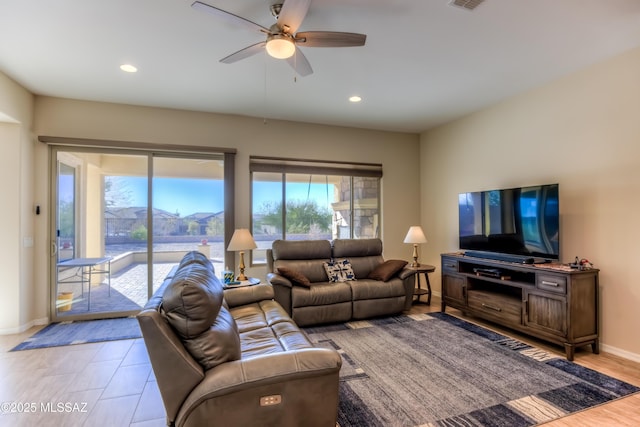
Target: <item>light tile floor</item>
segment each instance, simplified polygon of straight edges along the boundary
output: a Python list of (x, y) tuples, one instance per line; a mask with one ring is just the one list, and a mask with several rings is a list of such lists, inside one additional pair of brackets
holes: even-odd
[(0, 337), (0, 401), (2, 405), (0, 417), (0, 426), (143, 426), (165, 426), (164, 408), (142, 339), (115, 341), (13, 352), (8, 350), (36, 331), (31, 330), (23, 334)]
[[(164, 407), (142, 339), (105, 342), (13, 352), (8, 351), (40, 329), (33, 328), (22, 334), (0, 336), (0, 426), (39, 427), (95, 426), (124, 427), (158, 427), (166, 425)], [(639, 394), (558, 420), (546, 425), (555, 427), (592, 426), (638, 426), (640, 417), (640, 393)], [(576, 352), (576, 362), (633, 384), (640, 385), (640, 364), (608, 354), (594, 355), (587, 349)], [(440, 311), (440, 299), (435, 295), (430, 306), (414, 305), (410, 314)], [(564, 350), (557, 346), (550, 346), (517, 334), (509, 333), (515, 337), (561, 355)], [(492, 329), (505, 333), (506, 331), (493, 325)], [(448, 308), (447, 312), (457, 312)], [(487, 326), (486, 322), (478, 322)]]

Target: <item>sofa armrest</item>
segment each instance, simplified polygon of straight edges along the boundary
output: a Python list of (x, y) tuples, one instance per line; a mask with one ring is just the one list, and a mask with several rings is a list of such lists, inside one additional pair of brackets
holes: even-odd
[(406, 267), (399, 271), (397, 276), (401, 279), (404, 280), (410, 277), (415, 275), (418, 272), (414, 269), (410, 269)]
[[(211, 425), (238, 426), (254, 424), (257, 419), (264, 425), (272, 425), (283, 420), (289, 420), (288, 425), (302, 425), (308, 420), (314, 425), (335, 426), (338, 401), (339, 372), (342, 361), (340, 355), (334, 350), (323, 348), (308, 348), (294, 351), (263, 355), (221, 364), (207, 371), (205, 379), (192, 391), (183, 404), (175, 425)], [(281, 398), (280, 403), (265, 406), (260, 403), (267, 398)], [(211, 417), (212, 413), (225, 415), (217, 420)]]
[(290, 288), (294, 285), (293, 284), (290, 280), (283, 276), (277, 273), (268, 273), (267, 276), (267, 282), (272, 285), (276, 285), (283, 286)]
[(289, 316), (292, 316), (292, 299), (291, 295), (293, 286), (293, 283), (288, 279), (281, 275), (277, 273), (267, 273), (267, 281), (273, 286), (274, 292), (274, 297), (277, 302), (283, 307)]
[(274, 292), (272, 287), (268, 284), (260, 284), (256, 285), (238, 288), (224, 289), (224, 298), (230, 308), (242, 305), (245, 305), (265, 300), (270, 300), (274, 299)]

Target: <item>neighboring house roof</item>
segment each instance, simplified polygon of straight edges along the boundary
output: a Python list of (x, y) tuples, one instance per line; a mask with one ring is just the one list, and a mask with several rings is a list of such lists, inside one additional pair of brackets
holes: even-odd
[[(105, 209), (104, 216), (107, 219), (144, 219), (147, 214), (147, 207), (110, 207)], [(153, 211), (154, 218), (173, 218), (177, 219), (181, 218), (185, 220), (194, 220), (200, 222), (205, 221), (205, 222), (212, 218), (220, 217), (224, 217), (224, 211), (214, 213), (212, 212), (201, 212), (195, 213), (182, 217), (177, 214), (171, 213), (165, 210), (154, 208)]]
[[(146, 218), (147, 212), (147, 207), (124, 207), (120, 208), (116, 207), (110, 207), (105, 210), (105, 218), (132, 219), (142, 219)], [(156, 218), (180, 218), (178, 215), (170, 213), (167, 211), (161, 209), (153, 208), (153, 216)]]
[(191, 214), (183, 217), (184, 219), (189, 220), (194, 220), (200, 222), (204, 221), (208, 221), (210, 219), (218, 217), (223, 217), (224, 215), (224, 211), (221, 211), (216, 213), (206, 212), (200, 212)]

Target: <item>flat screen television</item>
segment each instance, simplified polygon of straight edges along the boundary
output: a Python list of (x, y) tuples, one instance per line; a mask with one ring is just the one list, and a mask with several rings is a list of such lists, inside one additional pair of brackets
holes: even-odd
[(500, 259), (499, 254), (509, 255), (522, 258), (522, 262), (543, 262), (559, 259), (559, 184), (543, 185), (517, 188), (461, 193), (459, 197), (459, 241), (460, 249), (470, 251), (465, 254), (492, 258), (495, 253), (495, 258)]

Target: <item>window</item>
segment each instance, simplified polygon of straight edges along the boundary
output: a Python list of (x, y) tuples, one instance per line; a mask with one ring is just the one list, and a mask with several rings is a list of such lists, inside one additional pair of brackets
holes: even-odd
[(252, 183), (252, 231), (259, 249), (253, 251), (253, 264), (266, 263), (266, 251), (276, 239), (297, 240), (348, 238), (371, 238), (378, 237), (380, 232), (380, 179), (382, 175), (382, 165), (372, 164), (339, 163), (256, 157), (251, 157), (250, 164)]

